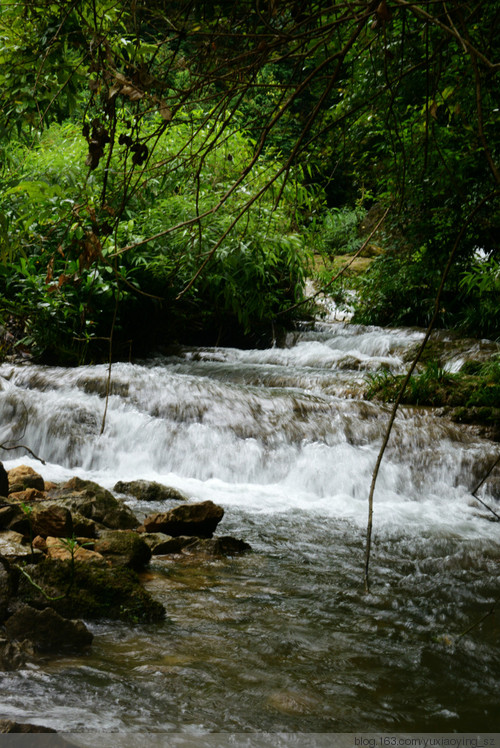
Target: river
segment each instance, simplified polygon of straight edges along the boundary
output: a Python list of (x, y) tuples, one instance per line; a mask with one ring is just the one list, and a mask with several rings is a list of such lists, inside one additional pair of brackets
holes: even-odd
[[(211, 499), (226, 509), (219, 533), (234, 535), (252, 544), (253, 553), (225, 560), (153, 559), (143, 582), (166, 607), (168, 619), (162, 624), (133, 626), (112, 622), (88, 623), (96, 638), (88, 656), (41, 658), (18, 672), (0, 673), (0, 718), (36, 722), (64, 732), (99, 731), (204, 734), (215, 732), (279, 732), (284, 733), (497, 731), (500, 684), (499, 624), (493, 615), (458, 641), (460, 634), (491, 608), (499, 589), (500, 527), (471, 494), (474, 485), (498, 454), (498, 445), (476, 437), (427, 409), (401, 408), (376, 486), (370, 595), (363, 592), (364, 537), (370, 479), (390, 409), (359, 398), (364, 377), (383, 368), (402, 372), (410, 348), (423, 338), (421, 330), (388, 330), (325, 322), (289, 335), (286, 347), (261, 350), (179, 348), (173, 355), (113, 366), (111, 392), (104, 433), (100, 435), (105, 399), (107, 366), (70, 369), (4, 364), (0, 369), (1, 440), (19, 438), (47, 461), (46, 467), (19, 453), (2, 453), (7, 468), (27, 463), (51, 480), (60, 481), (77, 474), (111, 488), (117, 480), (148, 479), (176, 487), (195, 500)], [(128, 502), (140, 517), (159, 506)], [(480, 496), (494, 505), (486, 490)]]

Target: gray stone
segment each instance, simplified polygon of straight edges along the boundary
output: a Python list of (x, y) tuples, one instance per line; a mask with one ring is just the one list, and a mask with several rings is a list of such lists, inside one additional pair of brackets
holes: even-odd
[(120, 500), (116, 498), (108, 491), (94, 482), (82, 480), (76, 477), (66, 483), (50, 491), (50, 497), (60, 505), (66, 506), (72, 511), (76, 511), (84, 517), (111, 529), (134, 529), (139, 525), (139, 521), (128, 507)]
[(121, 481), (115, 484), (113, 490), (119, 493), (129, 494), (142, 501), (162, 501), (169, 500), (188, 501), (188, 497), (183, 494), (175, 488), (166, 486), (156, 482), (143, 480), (136, 480), (138, 481), (124, 482)]

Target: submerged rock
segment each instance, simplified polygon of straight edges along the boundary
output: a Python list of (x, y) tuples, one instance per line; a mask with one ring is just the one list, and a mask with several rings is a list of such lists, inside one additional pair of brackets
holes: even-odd
[(171, 500), (188, 501), (188, 497), (183, 494), (175, 488), (163, 485), (154, 481), (138, 480), (137, 481), (125, 482), (120, 481), (115, 484), (113, 490), (119, 493), (129, 494), (142, 501), (160, 501)]
[(199, 555), (205, 557), (225, 557), (237, 555), (248, 552), (252, 550), (250, 545), (244, 541), (229, 536), (225, 536), (208, 538), (199, 538), (191, 536), (182, 536), (174, 537), (162, 536), (166, 539), (154, 546), (153, 555), (165, 555), (178, 554)]
[(189, 504), (184, 504), (177, 506), (165, 513), (157, 513), (150, 515), (145, 519), (143, 524), (145, 531), (153, 533), (162, 532), (174, 537), (181, 536), (193, 536), (205, 538), (210, 538), (224, 515), (224, 509), (210, 501)]
[(45, 488), (44, 480), (41, 475), (30, 467), (25, 465), (21, 465), (8, 471), (9, 493), (23, 491), (29, 488), (33, 488), (43, 492)]
[(228, 536), (220, 536), (222, 537), (191, 539), (190, 543), (184, 548), (184, 552), (206, 555), (211, 557), (224, 556), (224, 557), (242, 554), (252, 550), (250, 545), (244, 541)]
[(5, 626), (6, 633), (11, 640), (28, 641), (34, 645), (35, 650), (42, 652), (58, 652), (63, 650), (80, 651), (87, 649), (92, 643), (93, 635), (81, 620), (68, 620), (49, 607), (39, 611), (29, 605), (23, 605), (6, 621)]
[[(37, 564), (25, 566), (23, 571), (30, 575), (31, 581), (20, 572), (17, 595), (21, 600), (38, 608), (50, 607), (66, 617), (91, 619), (106, 618), (134, 622), (149, 622), (162, 620), (165, 616), (165, 608), (143, 588), (136, 573), (130, 569), (115, 567), (111, 568), (103, 564), (89, 564), (79, 561), (55, 561), (46, 559)], [(43, 593), (34, 585), (41, 586)]]
[(115, 530), (103, 531), (99, 538), (94, 544), (94, 551), (104, 556), (105, 560), (110, 561), (113, 566), (118, 566), (127, 567), (138, 571), (144, 568), (151, 558), (151, 551), (149, 546), (140, 535), (133, 531)]

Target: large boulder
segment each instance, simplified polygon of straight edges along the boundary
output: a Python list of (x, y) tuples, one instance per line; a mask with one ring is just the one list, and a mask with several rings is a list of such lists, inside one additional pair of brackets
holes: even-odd
[(9, 493), (22, 491), (28, 488), (33, 488), (44, 492), (45, 486), (43, 477), (30, 467), (25, 465), (21, 465), (8, 471)]
[(104, 488), (93, 482), (76, 477), (55, 489), (53, 489), (48, 493), (59, 505), (63, 505), (98, 524), (111, 529), (134, 529), (139, 525), (139, 521), (128, 507)]
[(43, 537), (50, 536), (60, 538), (70, 538), (73, 534), (73, 524), (71, 512), (68, 508), (54, 504), (43, 504), (45, 505), (35, 507), (31, 513), (31, 527), (33, 536), (39, 535)]
[(136, 532), (119, 530), (110, 530), (101, 532), (100, 537), (94, 542), (94, 551), (100, 554), (114, 566), (118, 566), (127, 567), (138, 571), (144, 568), (148, 563), (151, 557), (151, 551), (147, 543)]
[(119, 493), (129, 494), (142, 501), (155, 501), (176, 500), (186, 502), (189, 498), (173, 487), (169, 487), (153, 481), (137, 480), (138, 481), (124, 482), (121, 481), (115, 484), (113, 490)]
[(7, 497), (9, 492), (9, 487), (8, 474), (3, 465), (0, 461), (0, 496)]
[(37, 610), (29, 605), (22, 605), (5, 623), (5, 630), (10, 640), (21, 641), (27, 641), (33, 644), (35, 650), (42, 652), (57, 652), (65, 650), (80, 651), (87, 649), (92, 644), (93, 636), (81, 620), (68, 620), (52, 609)]
[(152, 622), (162, 620), (165, 616), (165, 608), (143, 588), (136, 573), (130, 569), (116, 567), (112, 568), (102, 564), (89, 564), (79, 561), (55, 561), (46, 559), (37, 564), (25, 566), (19, 576), (18, 587), (18, 596), (21, 600), (38, 608), (51, 607), (62, 615), (72, 618), (98, 619), (102, 618), (115, 619), (132, 622)]
[(143, 525), (146, 532), (160, 532), (168, 534), (174, 537), (181, 536), (193, 536), (205, 538), (210, 538), (224, 515), (224, 509), (210, 501), (179, 505), (164, 513), (156, 513), (148, 516), (144, 521)]

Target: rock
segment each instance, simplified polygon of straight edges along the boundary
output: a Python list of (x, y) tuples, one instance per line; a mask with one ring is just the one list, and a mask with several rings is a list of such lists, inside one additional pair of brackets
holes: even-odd
[(23, 503), (27, 504), (45, 500), (46, 498), (46, 493), (42, 492), (35, 488), (28, 488), (21, 491), (9, 492), (9, 499), (15, 501), (19, 503)]
[(9, 487), (8, 474), (3, 465), (0, 461), (0, 496), (7, 497), (9, 492)]
[(82, 515), (77, 511), (72, 512), (73, 528), (73, 532), (75, 536), (89, 538), (89, 539), (97, 537), (97, 532), (96, 523), (92, 520)]
[(119, 530), (104, 531), (94, 545), (94, 550), (104, 556), (106, 560), (110, 560), (113, 566), (118, 566), (127, 567), (138, 571), (144, 568), (151, 558), (151, 551), (147, 543), (136, 532)]
[(189, 504), (184, 504), (177, 506), (165, 513), (152, 514), (145, 519), (143, 525), (146, 532), (163, 532), (175, 537), (183, 535), (210, 538), (224, 515), (224, 509), (210, 501)]
[(66, 507), (53, 504), (34, 508), (31, 514), (31, 526), (33, 535), (39, 535), (43, 537), (51, 536), (61, 538), (70, 538), (73, 534), (73, 523), (71, 513)]
[(163, 539), (151, 540), (153, 555), (166, 555), (183, 553), (191, 555), (194, 554), (211, 557), (230, 556), (241, 554), (252, 550), (250, 545), (243, 541), (229, 536), (225, 536), (214, 538), (199, 538), (191, 536), (187, 536), (169, 537), (160, 533), (144, 535), (146, 542), (151, 538), (161, 537)]
[(161, 555), (171, 553), (177, 553), (181, 551), (183, 546), (183, 542), (193, 542), (193, 537), (180, 537), (174, 538), (163, 533), (144, 533), (140, 535), (149, 547), (153, 555)]
[(92, 644), (93, 636), (81, 620), (68, 620), (52, 609), (37, 610), (29, 605), (22, 605), (5, 623), (5, 629), (8, 637), (12, 640), (23, 641), (27, 640), (33, 644), (36, 650), (43, 652), (57, 652), (62, 650), (81, 651), (86, 649)]
[[(10, 733), (17, 734), (44, 733), (48, 733), (55, 734), (56, 730), (44, 726), (36, 725), (29, 723), (18, 723), (11, 720), (0, 720), (0, 734), (5, 734)], [(50, 746), (54, 748), (60, 748), (71, 745), (64, 739), (57, 736), (50, 738)], [(49, 746), (49, 742), (38, 739), (36, 745), (40, 748), (45, 748), (45, 746)]]
[(66, 483), (49, 492), (50, 497), (56, 500), (58, 504), (66, 506), (73, 511), (77, 512), (84, 517), (111, 529), (134, 529), (139, 525), (139, 521), (131, 511), (123, 502), (117, 499), (108, 491), (94, 482), (88, 481), (75, 477)]
[(131, 622), (151, 622), (163, 620), (165, 616), (165, 608), (143, 588), (136, 573), (130, 569), (116, 567), (112, 568), (102, 564), (88, 564), (75, 560), (73, 568), (70, 561), (55, 561), (46, 558), (38, 564), (25, 566), (23, 571), (52, 598), (62, 597), (61, 599), (49, 600), (23, 575), (19, 575), (18, 596), (24, 602), (40, 608), (49, 606), (61, 614), (73, 618), (97, 619), (101, 618), (116, 619)]
[(182, 536), (174, 537), (166, 535), (162, 533), (148, 533), (144, 535), (146, 542), (148, 542), (147, 538), (162, 538), (156, 541), (151, 539), (152, 546), (151, 549), (153, 555), (165, 555), (181, 553), (183, 549), (196, 541), (196, 539), (191, 536)]
[[(23, 545), (24, 541), (24, 535), (14, 531), (4, 531), (0, 533), (0, 554), (11, 561), (21, 562), (26, 561), (33, 561), (33, 554), (29, 545)], [(35, 550), (34, 555), (39, 556), (40, 552)]]
[(115, 484), (113, 490), (119, 493), (129, 494), (142, 501), (160, 501), (171, 500), (188, 501), (188, 497), (183, 494), (175, 488), (166, 486), (156, 482), (143, 480), (136, 480), (138, 481), (124, 482), (121, 481)]
[(22, 491), (27, 488), (34, 488), (40, 491), (44, 491), (45, 487), (43, 478), (30, 467), (25, 465), (21, 465), (8, 471), (9, 493), (20, 491)]
[(9, 562), (4, 558), (0, 556), (0, 623), (2, 623), (6, 618), (8, 614), (8, 608), (9, 602), (13, 593), (13, 580)]
[(24, 512), (21, 506), (4, 499), (0, 499), (0, 530), (12, 530), (21, 534), (26, 537), (30, 537), (31, 527), (30, 520), (28, 514)]
[[(26, 657), (25, 654), (19, 645), (4, 638), (0, 638), (0, 671), (11, 671), (19, 669), (23, 667), (26, 661)], [(2, 721), (0, 721), (0, 733), (2, 732), (1, 725)]]
[(206, 539), (207, 538), (193, 539), (191, 537), (191, 542), (184, 548), (184, 552), (190, 553), (198, 553), (212, 557), (237, 555), (248, 552), (252, 550), (250, 545), (244, 541), (228, 536), (221, 536), (221, 537)]
[[(72, 552), (68, 543), (64, 543), (64, 539), (55, 537), (47, 537), (45, 543), (45, 549), (49, 558), (53, 560), (66, 561), (70, 561), (72, 556)], [(73, 549), (73, 560), (86, 563), (105, 563), (105, 558), (100, 554), (81, 545), (79, 545)]]

